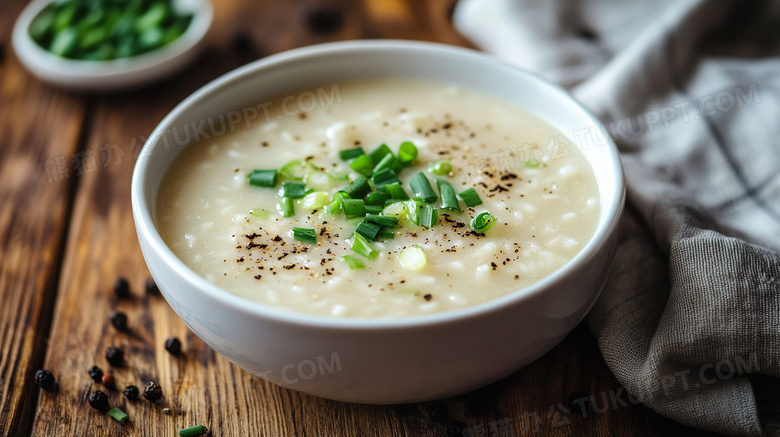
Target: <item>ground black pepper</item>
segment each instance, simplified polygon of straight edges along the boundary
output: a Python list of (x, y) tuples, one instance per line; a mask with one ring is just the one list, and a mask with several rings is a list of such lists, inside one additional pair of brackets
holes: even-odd
[(127, 317), (125, 313), (119, 311), (112, 313), (109, 320), (112, 325), (115, 328), (120, 331), (125, 331), (127, 328)]
[(112, 346), (106, 348), (105, 357), (109, 364), (113, 366), (121, 366), (123, 362), (124, 357), (124, 353), (122, 349)]
[(174, 355), (178, 355), (181, 351), (181, 343), (179, 339), (175, 337), (171, 337), (166, 340), (165, 344), (165, 348), (170, 354)]
[(34, 380), (37, 386), (46, 391), (50, 391), (54, 388), (55, 384), (55, 378), (51, 372), (46, 369), (40, 369), (35, 372)]
[(138, 395), (141, 393), (136, 386), (132, 385), (128, 385), (125, 389), (125, 397), (129, 400), (134, 402), (137, 398), (138, 400)]
[(154, 402), (158, 400), (163, 397), (162, 390), (160, 386), (153, 381), (149, 381), (145, 387), (143, 392), (143, 396), (149, 401)]
[(130, 288), (128, 280), (125, 278), (120, 276), (116, 280), (113, 287), (115, 295), (119, 298), (126, 298), (130, 297)]
[(89, 370), (88, 368), (88, 373), (91, 379), (92, 379), (96, 382), (102, 382), (103, 372), (98, 366), (92, 366)]
[(109, 408), (109, 403), (108, 396), (103, 392), (99, 390), (96, 390), (89, 395), (88, 401), (91, 407), (100, 411), (106, 412)]

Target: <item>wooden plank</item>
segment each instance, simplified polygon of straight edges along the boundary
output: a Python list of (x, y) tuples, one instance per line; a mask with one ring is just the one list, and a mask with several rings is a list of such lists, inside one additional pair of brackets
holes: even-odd
[(0, 2), (0, 100), (3, 108), (0, 112), (0, 206), (0, 333), (0, 435), (15, 436), (29, 434), (39, 391), (33, 382), (34, 372), (42, 365), (54, 302), (56, 283), (59, 274), (61, 252), (76, 176), (71, 165), (71, 156), (77, 149), (84, 108), (81, 100), (43, 84), (30, 76), (19, 63), (10, 46), (13, 23), (24, 5), (23, 1)]
[[(610, 409), (584, 417), (558, 409), (574, 391), (597, 397), (620, 389), (599, 354), (592, 336), (582, 326), (543, 358), (502, 381), (471, 393), (438, 402), (391, 406), (352, 405), (320, 399), (271, 385), (233, 366), (193, 336), (159, 296), (145, 296), (142, 286), (147, 274), (135, 236), (129, 202), (129, 183), (137, 147), (172, 106), (206, 81), (258, 56), (316, 42), (363, 37), (402, 37), (465, 44), (448, 23), (449, 0), (426, 2), (402, 1), (383, 8), (368, 0), (344, 3), (344, 26), (329, 33), (311, 32), (302, 19), (323, 1), (261, 3), (220, 0), (214, 3), (216, 14), (209, 47), (201, 62), (172, 79), (144, 90), (96, 98), (86, 150), (99, 157), (101, 149), (123, 154), (80, 177), (45, 364), (58, 372), (60, 392), (40, 399), (32, 434), (109, 436), (121, 433), (143, 436), (171, 436), (179, 429), (201, 422), (214, 430), (212, 435), (289, 436), (441, 436), (453, 421), (464, 421), (472, 435), (663, 435), (679, 429), (668, 425), (640, 404)], [(115, 374), (119, 389), (109, 392), (111, 402), (130, 414), (131, 422), (123, 426), (90, 408), (85, 399), (90, 390), (103, 388), (89, 380), (86, 370), (95, 363)], [(151, 378), (161, 384), (165, 397), (161, 406), (142, 399), (131, 403), (121, 395), (121, 388), (130, 383), (140, 387)], [(126, 352), (125, 366), (110, 369), (102, 354), (108, 345), (122, 346)], [(110, 288), (119, 274), (130, 279), (133, 298), (117, 300)], [(116, 309), (128, 314), (130, 332), (117, 332), (108, 323), (108, 315)], [(163, 341), (172, 334), (183, 340), (183, 355), (175, 357), (164, 352)], [(446, 407), (447, 420), (436, 420)], [(164, 405), (172, 410), (172, 415), (162, 414)]]

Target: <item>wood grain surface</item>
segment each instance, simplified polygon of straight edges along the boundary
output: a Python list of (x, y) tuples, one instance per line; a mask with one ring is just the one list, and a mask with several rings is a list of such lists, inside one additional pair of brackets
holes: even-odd
[[(466, 436), (550, 435), (615, 436), (709, 435), (667, 420), (629, 398), (604, 363), (590, 332), (583, 324), (544, 357), (503, 380), (474, 392), (437, 402), (384, 406), (353, 405), (325, 400), (284, 389), (249, 375), (209, 349), (184, 326), (160, 295), (146, 295), (143, 286), (148, 274), (136, 240), (129, 200), (132, 165), (147, 135), (173, 106), (208, 81), (236, 67), (269, 54), (304, 45), (336, 40), (364, 38), (398, 38), (426, 40), (468, 46), (450, 25), (451, 0), (256, 1), (214, 0), (215, 19), (206, 51), (196, 63), (174, 77), (146, 88), (111, 94), (80, 94), (57, 89), (32, 78), (21, 66), (10, 48), (11, 28), (25, 1), (3, 0), (0, 7), (0, 261), (0, 436), (175, 436), (177, 430), (200, 423), (209, 427), (213, 436), (444, 436), (461, 421)], [(89, 391), (104, 388), (90, 379), (86, 370), (95, 364), (115, 375), (118, 388), (108, 392), (111, 402), (129, 414), (132, 420), (123, 425), (88, 406)], [(164, 394), (162, 402), (128, 401), (120, 392), (129, 383), (142, 388), (149, 379), (160, 383)], [(334, 29), (311, 28), (305, 18), (322, 6), (342, 12), (343, 22)], [(59, 386), (52, 392), (41, 391), (32, 383), (35, 370), (44, 367), (53, 371)], [(124, 348), (126, 358), (122, 367), (109, 366), (103, 352), (111, 345)], [(111, 289), (118, 275), (130, 280), (132, 297), (119, 300)], [(116, 331), (107, 320), (116, 309), (128, 314), (129, 331)], [(165, 352), (164, 341), (174, 335), (184, 343), (179, 357)], [(587, 396), (584, 410), (570, 400)]]

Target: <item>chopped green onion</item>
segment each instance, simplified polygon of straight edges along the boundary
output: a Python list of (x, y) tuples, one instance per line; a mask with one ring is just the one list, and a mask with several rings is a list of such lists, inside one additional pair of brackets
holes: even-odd
[(495, 223), (496, 219), (491, 213), (487, 212), (483, 212), (474, 217), (470, 222), (470, 227), (475, 231), (480, 233), (485, 232)]
[(107, 414), (121, 423), (125, 423), (129, 420), (129, 416), (120, 409), (116, 407), (114, 407), (109, 410)]
[(365, 216), (365, 205), (363, 199), (348, 199), (344, 198), (346, 199), (342, 199), (342, 206), (345, 213), (348, 217), (360, 217)]
[(372, 192), (367, 195), (365, 199), (366, 205), (377, 205), (384, 206), (385, 202), (391, 197), (387, 194), (382, 192)]
[(381, 226), (390, 227), (395, 227), (398, 223), (398, 218), (394, 216), (378, 215), (369, 215), (365, 217), (365, 221), (376, 224)]
[(440, 160), (433, 163), (428, 167), (428, 171), (435, 174), (440, 175), (448, 175), (453, 169), (453, 168), (449, 161), (444, 160)]
[(537, 168), (539, 167), (541, 163), (539, 160), (533, 159), (531, 160), (525, 160), (522, 164), (522, 168)]
[(355, 233), (353, 237), (353, 241), (352, 250), (361, 255), (367, 258), (371, 259), (375, 259), (378, 255), (378, 251), (376, 251), (366, 239), (360, 233)]
[(474, 188), (469, 188), (458, 194), (464, 202), (467, 207), (473, 207), (482, 204), (483, 202)]
[(208, 430), (205, 426), (201, 425), (195, 426), (180, 430), (178, 433), (180, 437), (194, 437), (206, 434)]
[(460, 209), (457, 197), (453, 188), (448, 182), (441, 179), (437, 179), (437, 184), (439, 192), (441, 203), (441, 208), (444, 209), (460, 212)]
[(339, 258), (343, 261), (348, 265), (350, 269), (362, 269), (365, 267), (363, 263), (358, 259), (350, 255), (344, 255)]
[(369, 154), (370, 157), (374, 163), (378, 163), (388, 154), (393, 154), (389, 147), (385, 144), (382, 144)]
[(365, 154), (364, 150), (360, 147), (356, 147), (356, 148), (344, 150), (339, 151), (339, 155), (340, 159), (344, 161), (348, 161), (356, 158), (360, 156)]
[(392, 229), (386, 227), (382, 227), (380, 231), (377, 235), (377, 238), (384, 239), (394, 239), (396, 234)]
[(374, 162), (369, 156), (364, 154), (359, 156), (353, 161), (349, 165), (352, 169), (361, 174), (367, 176), (371, 174), (374, 167)]
[(297, 182), (284, 182), (280, 191), (280, 195), (283, 197), (298, 198), (303, 198), (306, 194), (306, 189), (305, 184)]
[(318, 209), (323, 207), (329, 203), (329, 196), (327, 192), (320, 191), (316, 191), (306, 195), (301, 202), (301, 206), (305, 209), (311, 210)]
[(382, 227), (383, 226), (363, 220), (365, 221), (360, 222), (355, 229), (356, 233), (361, 235), (368, 240), (374, 241)]
[(334, 187), (334, 178), (325, 172), (317, 170), (319, 171), (313, 171), (304, 176), (303, 182), (309, 187), (317, 191), (327, 191)]
[(366, 205), (365, 208), (365, 212), (368, 214), (379, 214), (381, 213), (383, 209), (383, 205)]
[(438, 223), (438, 211), (433, 205), (429, 204), (423, 204), (421, 209), (420, 218), (420, 225), (427, 227), (435, 227)]
[(398, 159), (402, 164), (406, 165), (412, 163), (416, 159), (418, 154), (418, 150), (416, 146), (411, 142), (406, 141), (400, 144), (398, 155)]
[(405, 191), (403, 187), (400, 183), (391, 183), (384, 186), (385, 191), (389, 194), (392, 199), (404, 200), (408, 200), (409, 198), (408, 194)]
[(428, 203), (432, 203), (436, 201), (437, 197), (430, 184), (427, 178), (423, 172), (420, 172), (412, 178), (410, 182), (410, 187), (415, 196), (421, 198), (424, 202)]
[(277, 180), (277, 170), (254, 170), (248, 174), (249, 183), (254, 186), (269, 187), (275, 187)]
[(383, 189), (386, 185), (396, 183), (401, 183), (397, 176), (396, 172), (389, 168), (386, 168), (382, 170), (373, 174), (371, 179), (374, 185), (379, 189)]
[(377, 163), (373, 170), (374, 173), (380, 172), (381, 170), (389, 168), (397, 172), (403, 168), (401, 163), (396, 159), (394, 155), (390, 154), (386, 154), (379, 163)]
[(288, 197), (282, 197), (277, 205), (277, 209), (280, 214), (284, 217), (290, 217), (294, 216), (294, 202), (292, 198)]
[(314, 170), (317, 170), (317, 167), (312, 164), (305, 161), (298, 160), (294, 160), (284, 165), (279, 171), (282, 177), (298, 181), (302, 181), (307, 174)]
[(397, 219), (402, 219), (406, 217), (408, 212), (407, 206), (405, 202), (399, 202), (386, 206), (381, 213), (385, 216), (394, 217)]
[(255, 217), (265, 220), (269, 217), (269, 211), (264, 209), (258, 208), (253, 208), (249, 213)]
[(326, 213), (333, 214), (339, 214), (342, 210), (342, 200), (351, 198), (348, 193), (344, 191), (337, 191), (333, 196), (330, 203), (324, 207)]
[(354, 198), (361, 198), (368, 194), (372, 190), (366, 178), (362, 176), (358, 176), (350, 185), (348, 189), (349, 191), (349, 195)]
[(408, 247), (400, 251), (398, 257), (403, 269), (411, 271), (417, 271), (422, 269), (427, 263), (427, 259), (424, 250), (418, 245), (416, 244), (411, 247)]
[(422, 202), (416, 199), (412, 199), (403, 203), (407, 206), (408, 216), (410, 221), (418, 225), (420, 224), (421, 214), (421, 208)]
[(293, 238), (298, 241), (301, 241), (307, 243), (316, 243), (316, 230), (314, 229), (305, 228), (293, 227)]

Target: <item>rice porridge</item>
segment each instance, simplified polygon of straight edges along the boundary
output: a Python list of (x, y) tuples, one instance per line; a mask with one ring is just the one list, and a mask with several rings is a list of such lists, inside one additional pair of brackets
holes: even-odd
[(168, 246), (187, 266), (222, 289), (251, 300), (296, 312), (344, 317), (399, 317), (446, 311), (478, 304), (519, 290), (551, 274), (576, 255), (592, 237), (601, 210), (595, 174), (582, 153), (557, 130), (518, 107), (499, 98), (447, 84), (395, 79), (348, 82), (279, 96), (269, 105), (259, 105), (261, 116), (233, 132), (188, 144), (174, 161), (163, 178), (157, 200), (157, 227)]

